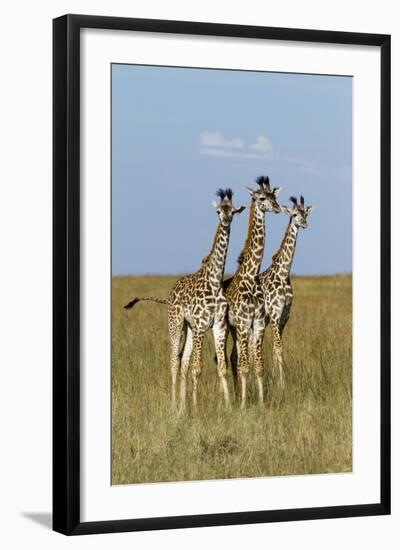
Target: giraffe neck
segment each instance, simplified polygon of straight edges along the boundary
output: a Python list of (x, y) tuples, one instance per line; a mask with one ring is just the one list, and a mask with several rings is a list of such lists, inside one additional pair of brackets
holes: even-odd
[(245, 245), (241, 254), (242, 259), (238, 273), (247, 275), (255, 278), (260, 271), (264, 250), (266, 233), (265, 228), (265, 215), (256, 204), (253, 200), (250, 208), (248, 233)]
[(279, 249), (273, 257), (273, 263), (276, 267), (281, 275), (288, 276), (290, 272), (293, 260), (297, 239), (298, 232), (298, 228), (293, 222), (291, 218), (287, 227), (285, 234), (283, 238)]
[(227, 252), (229, 243), (230, 231), (230, 225), (226, 228), (219, 222), (215, 235), (212, 247), (207, 257), (203, 261), (203, 265), (212, 285), (215, 286), (219, 289), (221, 285), (224, 274)]

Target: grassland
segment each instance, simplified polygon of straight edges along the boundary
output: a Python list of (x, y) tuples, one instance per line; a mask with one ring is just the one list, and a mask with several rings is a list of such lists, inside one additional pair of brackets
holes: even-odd
[[(171, 411), (170, 392), (169, 350), (166, 306), (144, 302), (127, 311), (122, 308), (132, 297), (147, 295), (166, 297), (176, 278), (167, 276), (113, 277), (112, 298), (112, 484), (322, 473), (352, 471), (352, 349), (351, 276), (293, 277), (294, 299), (291, 318), (284, 333), (285, 355), (286, 393), (280, 400), (270, 388), (264, 406), (257, 405), (254, 378), (250, 375), (248, 408), (242, 412), (235, 403), (230, 410), (225, 410), (219, 390), (211, 333), (207, 336), (204, 353), (204, 365), (199, 387), (199, 410), (196, 416), (190, 409), (185, 416), (179, 417)], [(267, 375), (272, 360), (270, 328), (263, 344)], [(229, 373), (229, 386), (233, 394), (232, 377)]]

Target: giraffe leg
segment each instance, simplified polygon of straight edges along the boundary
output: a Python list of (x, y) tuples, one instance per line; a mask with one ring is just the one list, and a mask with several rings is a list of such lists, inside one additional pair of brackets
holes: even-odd
[(216, 352), (218, 365), (218, 373), (220, 380), (221, 386), (224, 396), (225, 404), (228, 405), (230, 401), (229, 396), (228, 386), (226, 376), (227, 370), (226, 351), (227, 329), (227, 323), (225, 319), (219, 321), (215, 321), (213, 328), (213, 332)]
[(283, 332), (288, 320), (289, 320), (291, 307), (291, 301), (286, 304), (285, 305), (282, 312), (279, 323), (280, 336), (282, 339)]
[(230, 358), (232, 373), (233, 377), (234, 389), (236, 399), (239, 399), (239, 395), (238, 372), (238, 364), (237, 335), (235, 326), (230, 328), (233, 341), (233, 345)]
[(202, 350), (204, 338), (204, 332), (197, 330), (193, 329), (193, 350), (192, 369), (193, 391), (193, 404), (195, 409), (197, 409), (197, 391), (198, 379), (201, 373), (202, 367)]
[(176, 383), (180, 365), (180, 347), (184, 321), (183, 314), (179, 315), (177, 311), (171, 312), (169, 310), (169, 317), (168, 322), (170, 342), (170, 365), (172, 381), (172, 404), (173, 408), (176, 408)]
[(253, 347), (253, 361), (257, 384), (259, 396), (259, 403), (262, 404), (264, 400), (263, 377), (264, 372), (264, 368), (262, 352), (262, 348), (265, 330), (265, 323), (264, 319), (255, 319), (253, 327), (253, 339), (252, 343)]
[(191, 356), (192, 354), (193, 344), (192, 329), (188, 325), (186, 335), (186, 339), (183, 351), (181, 362), (181, 369), (180, 392), (180, 412), (182, 413), (186, 408), (187, 379), (187, 375), (190, 363)]
[(244, 409), (246, 405), (247, 380), (249, 369), (249, 330), (242, 327), (238, 327), (237, 330), (238, 354), (238, 368), (240, 376), (241, 386), (241, 408)]
[(282, 334), (279, 321), (273, 319), (271, 325), (272, 326), (273, 340), (273, 354), (274, 376), (275, 379), (278, 374), (279, 378), (279, 386), (282, 393), (285, 388), (285, 382), (283, 368), (283, 351)]

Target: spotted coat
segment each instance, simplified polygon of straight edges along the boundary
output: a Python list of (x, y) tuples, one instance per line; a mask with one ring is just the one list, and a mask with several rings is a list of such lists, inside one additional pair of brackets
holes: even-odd
[(246, 391), (247, 379), (251, 363), (253, 364), (257, 380), (260, 402), (263, 402), (263, 369), (262, 344), (265, 326), (265, 314), (263, 296), (258, 277), (263, 256), (266, 235), (265, 224), (265, 212), (280, 213), (280, 207), (276, 201), (281, 188), (270, 189), (269, 178), (261, 176), (256, 180), (261, 189), (255, 190), (248, 188), (252, 198), (249, 215), (248, 234), (243, 250), (239, 258), (239, 267), (234, 276), (225, 283), (226, 294), (228, 301), (228, 317), (230, 329), (234, 342), (231, 362), (236, 393), (238, 393), (238, 374), (240, 375), (241, 391), (241, 406), (244, 407), (246, 403)]
[(283, 367), (283, 344), (282, 337), (284, 329), (289, 319), (293, 300), (293, 292), (290, 278), (290, 274), (296, 246), (299, 228), (307, 228), (307, 217), (313, 207), (304, 207), (304, 198), (301, 196), (299, 205), (296, 198), (290, 197), (294, 204), (293, 208), (282, 206), (282, 211), (290, 214), (290, 219), (280, 246), (273, 258), (271, 266), (265, 271), (259, 275), (259, 279), (265, 307), (265, 319), (266, 325), (271, 324), (273, 339), (273, 365), (272, 380), (279, 378), (280, 387), (283, 391), (285, 384), (285, 379)]

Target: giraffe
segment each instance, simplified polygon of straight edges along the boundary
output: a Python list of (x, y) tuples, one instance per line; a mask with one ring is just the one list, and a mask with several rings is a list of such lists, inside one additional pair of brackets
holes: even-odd
[[(180, 411), (183, 412), (186, 406), (187, 375), (192, 358), (193, 404), (197, 409), (197, 387), (202, 368), (202, 351), (205, 334), (212, 327), (216, 352), (218, 373), (226, 405), (230, 401), (226, 376), (227, 364), (225, 351), (227, 334), (227, 301), (222, 289), (222, 283), (230, 234), (230, 228), (233, 217), (244, 210), (245, 206), (235, 207), (232, 201), (233, 193), (231, 189), (219, 189), (216, 194), (220, 199), (219, 203), (211, 201), (218, 215), (219, 221), (210, 253), (202, 260), (201, 266), (197, 272), (182, 277), (174, 285), (167, 300), (148, 297), (134, 299), (125, 306), (126, 310), (141, 300), (149, 300), (168, 305), (168, 324), (170, 344), (170, 363), (172, 382), (172, 404), (176, 407), (176, 383), (180, 367)], [(184, 340), (183, 351), (179, 351)]]
[(299, 228), (307, 228), (307, 218), (314, 206), (304, 207), (304, 197), (300, 195), (300, 204), (295, 197), (289, 197), (293, 204), (292, 209), (281, 205), (281, 211), (291, 215), (283, 238), (280, 247), (273, 257), (271, 266), (265, 271), (259, 275), (259, 279), (264, 299), (266, 318), (266, 326), (271, 323), (273, 338), (273, 353), (274, 379), (279, 370), (279, 384), (282, 392), (285, 386), (283, 367), (283, 350), (282, 337), (285, 326), (289, 319), (293, 297), (293, 293), (290, 278), (290, 273), (296, 245)]
[(251, 196), (247, 238), (239, 260), (239, 268), (233, 277), (224, 282), (225, 293), (228, 300), (228, 321), (234, 344), (231, 359), (236, 395), (238, 392), (238, 371), (240, 375), (241, 387), (241, 407), (244, 408), (246, 403), (246, 385), (251, 359), (253, 360), (257, 381), (260, 403), (263, 403), (263, 384), (262, 380), (263, 372), (262, 345), (265, 326), (265, 318), (263, 298), (258, 278), (264, 250), (265, 240), (265, 212), (281, 213), (280, 207), (276, 200), (281, 190), (281, 186), (271, 190), (268, 177), (261, 176), (256, 179), (259, 189), (246, 188)]

